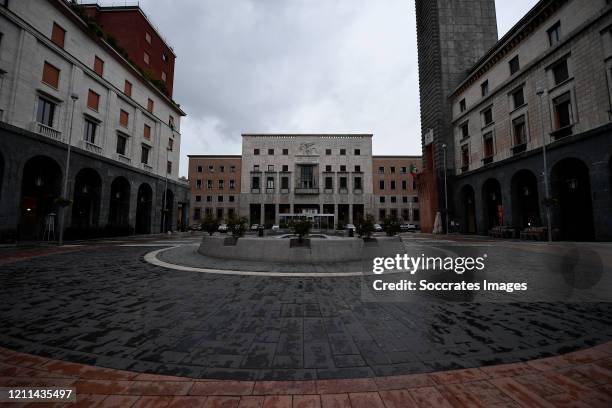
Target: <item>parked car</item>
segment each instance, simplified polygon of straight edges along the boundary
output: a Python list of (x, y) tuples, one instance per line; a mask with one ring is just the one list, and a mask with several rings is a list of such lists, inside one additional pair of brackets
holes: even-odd
[(348, 230), (352, 230), (354, 233), (356, 230), (356, 228), (354, 224), (347, 224), (346, 223), (345, 228), (348, 232)]
[(257, 231), (260, 227), (260, 225), (258, 224), (252, 224), (250, 228), (253, 231)]
[(202, 229), (202, 228), (201, 224), (193, 224), (190, 226), (190, 230), (195, 231), (201, 231)]
[(374, 230), (375, 232), (379, 232), (383, 231), (383, 227), (379, 224), (378, 223), (374, 224)]
[(405, 223), (400, 225), (400, 230), (403, 232), (413, 232), (417, 230), (417, 228), (415, 224), (407, 223)]
[(273, 225), (271, 228), (272, 231), (279, 231), (280, 229), (279, 225)]
[(220, 224), (218, 228), (218, 231), (222, 233), (226, 233), (228, 231), (228, 227), (227, 224)]

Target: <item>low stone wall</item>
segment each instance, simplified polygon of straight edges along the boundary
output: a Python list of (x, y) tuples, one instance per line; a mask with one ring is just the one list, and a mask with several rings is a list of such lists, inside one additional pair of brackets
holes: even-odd
[[(225, 259), (265, 262), (304, 263), (318, 263), (351, 262), (363, 260), (365, 254), (375, 250), (371, 243), (364, 244), (363, 240), (359, 238), (333, 239), (315, 238), (310, 239), (310, 247), (290, 247), (290, 238), (263, 238), (243, 237), (238, 239), (236, 245), (224, 245), (225, 236), (204, 236), (198, 250), (200, 254), (210, 257)], [(390, 241), (400, 244), (400, 239), (396, 237), (383, 239), (385, 241)]]

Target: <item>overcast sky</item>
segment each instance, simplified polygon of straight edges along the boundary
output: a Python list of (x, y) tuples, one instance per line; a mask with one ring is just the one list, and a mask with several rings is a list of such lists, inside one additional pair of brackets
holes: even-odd
[[(237, 154), (241, 152), (240, 135), (247, 132), (274, 133), (326, 133), (347, 132), (374, 133), (373, 144), (374, 154), (421, 154), (420, 135), (415, 13), (413, 0), (140, 0), (140, 5), (177, 54), (175, 70), (174, 98), (188, 115), (181, 122), (182, 140), (180, 174), (187, 175), (187, 154)], [(498, 30), (500, 37), (535, 4), (537, 0), (496, 0)], [(104, 5), (124, 3), (124, 1), (100, 1)]]

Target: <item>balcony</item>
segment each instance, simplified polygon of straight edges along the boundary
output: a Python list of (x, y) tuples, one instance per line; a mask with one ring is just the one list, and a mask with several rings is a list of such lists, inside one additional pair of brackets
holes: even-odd
[(63, 142), (62, 133), (49, 126), (37, 122), (33, 122), (32, 127), (33, 125), (33, 131), (41, 135), (58, 141)]
[(102, 155), (103, 150), (101, 147), (89, 142), (84, 140), (80, 140), (79, 143), (79, 147), (83, 149), (84, 150), (91, 152), (95, 154)]
[(526, 149), (527, 144), (526, 143), (522, 143), (512, 147), (512, 151), (514, 155), (520, 154), (521, 153), (525, 151)]
[(295, 190), (295, 194), (311, 195), (315, 194), (319, 194), (319, 189), (317, 185), (311, 180), (307, 179), (308, 180), (298, 180)]
[(131, 163), (131, 159), (129, 157), (119, 154), (117, 154), (117, 160), (126, 164), (130, 164)]
[(569, 125), (557, 129), (550, 133), (552, 137), (555, 141), (571, 135), (572, 135), (573, 131), (573, 125)]
[(482, 160), (482, 161), (484, 165), (489, 164), (493, 162), (493, 157), (492, 155), (490, 156), (484, 157)]

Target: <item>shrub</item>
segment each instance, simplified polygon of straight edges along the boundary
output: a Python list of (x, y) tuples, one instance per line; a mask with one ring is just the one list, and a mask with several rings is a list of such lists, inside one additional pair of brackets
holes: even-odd
[(298, 236), (298, 242), (302, 242), (304, 237), (307, 236), (312, 228), (312, 222), (305, 218), (298, 218), (289, 222), (289, 227), (292, 232), (293, 233)]
[(388, 236), (393, 236), (400, 232), (401, 230), (401, 225), (400, 221), (396, 216), (388, 215), (383, 219), (384, 225), (384, 230)]
[(230, 215), (226, 221), (228, 230), (232, 235), (233, 237), (238, 238), (244, 236), (245, 230), (246, 232), (248, 220), (244, 217), (239, 217), (235, 215)]
[(367, 239), (371, 238), (371, 236), (374, 230), (374, 217), (368, 213), (364, 218), (360, 220), (356, 227), (356, 230), (359, 236)]
[(201, 224), (203, 230), (207, 232), (212, 236), (218, 229), (219, 225), (218, 221), (211, 214), (207, 214), (203, 220)]

